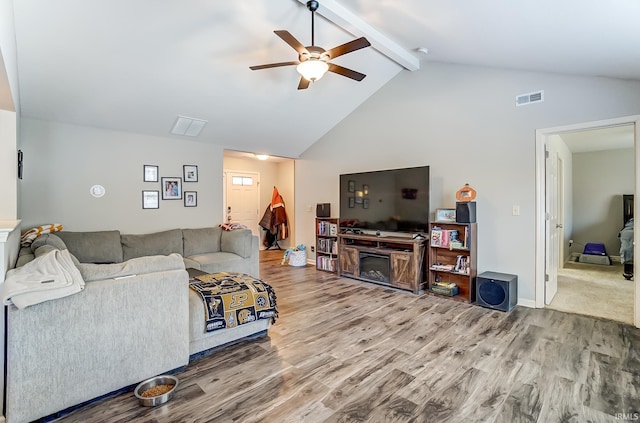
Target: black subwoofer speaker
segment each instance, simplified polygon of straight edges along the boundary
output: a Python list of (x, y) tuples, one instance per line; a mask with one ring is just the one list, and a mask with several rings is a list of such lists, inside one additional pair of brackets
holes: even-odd
[(517, 303), (517, 275), (493, 272), (484, 272), (476, 277), (476, 303), (481, 306), (503, 311), (510, 311)]
[(476, 202), (456, 202), (456, 223), (476, 223)]

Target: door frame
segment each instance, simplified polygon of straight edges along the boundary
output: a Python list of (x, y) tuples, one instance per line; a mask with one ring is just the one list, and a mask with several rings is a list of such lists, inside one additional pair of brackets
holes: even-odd
[(557, 165), (559, 157), (556, 147), (545, 143), (545, 251), (545, 272), (544, 299), (545, 305), (549, 305), (557, 293), (558, 271), (560, 267), (560, 258), (559, 245), (561, 241), (559, 226), (564, 222), (559, 219), (558, 206), (559, 200), (558, 183), (559, 179), (558, 176), (559, 170)]
[[(535, 211), (536, 221), (535, 268), (535, 308), (545, 308), (545, 246), (546, 242), (545, 227), (546, 214), (545, 207), (545, 148), (549, 136), (560, 133), (572, 131), (594, 129), (605, 127), (633, 124), (635, 136), (634, 141), (635, 174), (634, 199), (634, 217), (638, 211), (638, 201), (640, 194), (640, 149), (638, 145), (640, 141), (640, 114), (623, 117), (582, 123), (557, 127), (538, 129), (536, 131), (535, 153), (536, 161), (535, 165), (536, 181), (536, 207)], [(640, 291), (638, 278), (634, 276), (634, 325), (640, 328)], [(640, 247), (640, 242), (634, 244), (634, 257), (639, 257)], [(634, 225), (634, 239), (639, 239), (640, 229)], [(634, 275), (636, 275), (637, 262), (634, 258)]]

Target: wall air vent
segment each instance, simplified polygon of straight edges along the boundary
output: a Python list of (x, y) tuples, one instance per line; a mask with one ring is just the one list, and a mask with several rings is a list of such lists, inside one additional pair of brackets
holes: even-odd
[(516, 96), (515, 106), (520, 106), (527, 105), (544, 101), (544, 91), (542, 90), (536, 92), (525, 94), (520, 95)]

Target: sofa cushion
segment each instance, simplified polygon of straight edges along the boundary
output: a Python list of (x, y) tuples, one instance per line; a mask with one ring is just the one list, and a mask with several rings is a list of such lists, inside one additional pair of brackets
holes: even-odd
[(182, 231), (184, 244), (184, 256), (187, 257), (198, 254), (213, 252), (219, 252), (221, 248), (220, 246), (222, 229), (218, 227), (210, 227), (212, 228), (189, 229), (183, 229)]
[[(54, 250), (60, 250), (60, 249), (54, 246), (49, 244), (45, 244), (35, 249), (34, 254), (34, 259), (44, 255)], [(69, 253), (69, 255), (74, 265), (78, 266), (80, 263), (79, 261), (73, 254)]]
[(133, 258), (154, 255), (168, 255), (174, 253), (183, 255), (183, 241), (181, 228), (155, 233), (137, 235), (125, 234), (121, 236), (124, 261)]
[(77, 266), (84, 280), (88, 282), (126, 276), (136, 275), (173, 270), (185, 269), (181, 255), (175, 254), (171, 254), (167, 256), (148, 256), (131, 259), (121, 263), (105, 264), (98, 264), (82, 263)]
[(61, 238), (54, 234), (43, 234), (39, 236), (32, 242), (30, 247), (32, 252), (34, 252), (40, 247), (44, 245), (49, 245), (61, 250), (68, 248)]
[(183, 261), (185, 266), (185, 268), (189, 269), (190, 268), (194, 269), (201, 270), (201, 264), (196, 261), (192, 259), (185, 257), (183, 257)]
[(226, 272), (235, 272), (246, 273), (247, 264), (246, 264), (245, 260), (235, 253), (223, 252), (219, 252), (215, 253), (208, 253), (191, 256), (189, 259), (199, 263), (199, 269), (207, 273)]
[(221, 236), (221, 251), (226, 252), (234, 253), (244, 258), (249, 258), (252, 253), (252, 232), (248, 229), (237, 229), (239, 230), (227, 231), (222, 231)]
[(33, 252), (30, 247), (21, 247), (19, 251), (17, 260), (15, 265), (15, 269), (16, 268), (20, 267), (36, 258)]
[(65, 231), (57, 232), (57, 234), (64, 242), (71, 253), (76, 256), (79, 261), (83, 263), (119, 263), (123, 261), (123, 252), (120, 240), (120, 233), (117, 229), (110, 231), (80, 232), (71, 232)]

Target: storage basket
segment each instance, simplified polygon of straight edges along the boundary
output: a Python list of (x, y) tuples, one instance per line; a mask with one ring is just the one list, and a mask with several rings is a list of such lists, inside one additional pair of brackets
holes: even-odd
[(297, 251), (290, 251), (289, 254), (289, 265), (298, 267), (305, 266), (306, 264), (307, 255), (306, 254), (306, 250), (301, 250)]

